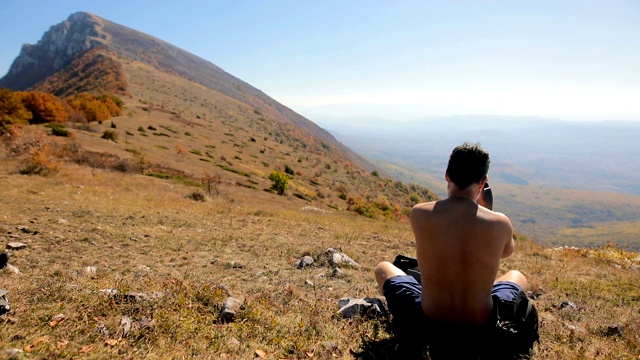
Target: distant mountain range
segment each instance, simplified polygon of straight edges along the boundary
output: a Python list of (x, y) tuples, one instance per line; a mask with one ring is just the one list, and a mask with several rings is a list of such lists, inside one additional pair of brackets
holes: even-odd
[(543, 118), (476, 115), (423, 118), (405, 122), (395, 122), (378, 118), (364, 117), (346, 119), (326, 118), (312, 119), (331, 131), (341, 141), (368, 158), (396, 163), (439, 177), (443, 174), (448, 156), (455, 146), (465, 141), (479, 142), (492, 153), (492, 177), (496, 180), (518, 185), (533, 184), (563, 188), (582, 189), (640, 194), (640, 141), (640, 123), (626, 122), (570, 122)]

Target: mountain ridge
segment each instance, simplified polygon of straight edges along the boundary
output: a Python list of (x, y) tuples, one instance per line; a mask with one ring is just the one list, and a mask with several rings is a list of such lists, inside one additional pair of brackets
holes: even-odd
[(41, 82), (68, 66), (77, 54), (101, 46), (115, 53), (117, 60), (128, 59), (147, 64), (159, 70), (175, 74), (251, 106), (265, 115), (270, 115), (279, 120), (303, 128), (324, 143), (324, 148), (334, 147), (367, 170), (373, 170), (375, 166), (339, 142), (327, 131), (271, 98), (262, 91), (235, 77), (214, 64), (164, 41), (149, 35), (85, 12), (77, 12), (61, 23), (51, 27), (36, 45), (25, 44), (7, 74), (0, 81), (0, 87), (5, 87), (15, 90), (39, 89)]

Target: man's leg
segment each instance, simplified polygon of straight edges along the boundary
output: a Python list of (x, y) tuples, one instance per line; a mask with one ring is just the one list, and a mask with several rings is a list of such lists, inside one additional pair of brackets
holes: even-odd
[(387, 261), (383, 261), (377, 265), (374, 271), (376, 280), (380, 290), (383, 290), (383, 286), (386, 281), (390, 278), (396, 276), (402, 275), (406, 275), (406, 273), (391, 263)]
[(511, 270), (505, 274), (497, 279), (494, 283), (496, 283), (502, 281), (507, 281), (512, 282), (518, 284), (521, 288), (521, 289), (526, 291), (527, 287), (527, 280), (525, 276), (520, 272), (516, 270)]

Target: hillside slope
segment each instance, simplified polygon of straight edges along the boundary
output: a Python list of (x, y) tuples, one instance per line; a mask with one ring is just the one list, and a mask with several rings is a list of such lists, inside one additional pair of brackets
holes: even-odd
[[(396, 359), (395, 342), (386, 327), (386, 319), (344, 319), (336, 315), (340, 297), (379, 297), (372, 271), (376, 263), (401, 253), (412, 254), (415, 250), (409, 226), (403, 223), (373, 220), (340, 212), (324, 212), (304, 206), (303, 202), (223, 184), (221, 194), (201, 203), (188, 198), (194, 187), (141, 176), (63, 164), (57, 175), (48, 178), (18, 175), (9, 170), (18, 165), (0, 149), (0, 159), (9, 166), (0, 168), (0, 186), (5, 189), (0, 207), (0, 241), (26, 243), (24, 250), (11, 250), (10, 263), (21, 271), (21, 276), (6, 269), (0, 271), (3, 289), (7, 289), (13, 312), (0, 319), (0, 351), (16, 349), (38, 358), (70, 358), (87, 357), (247, 359), (251, 358)], [(610, 248), (598, 250), (546, 249), (524, 238), (517, 238), (515, 253), (501, 264), (500, 272), (516, 268), (527, 274), (540, 316), (541, 344), (536, 346), (533, 359), (575, 359), (592, 358), (633, 359), (640, 356), (640, 257)], [(344, 273), (337, 275), (322, 254), (330, 247), (340, 249), (361, 264), (361, 268), (340, 266)], [(224, 301), (229, 294), (243, 302), (236, 322), (224, 324), (218, 317)], [(317, 260), (313, 266), (301, 269), (296, 266), (305, 254)]]
[[(41, 89), (48, 78), (60, 71), (64, 71), (71, 63), (91, 49), (102, 47), (107, 51), (101, 52), (102, 56), (112, 57), (115, 62), (130, 61), (148, 65), (158, 71), (172, 74), (192, 81), (253, 108), (263, 114), (286, 124), (292, 124), (310, 133), (317, 143), (328, 151), (332, 149), (340, 156), (354, 161), (368, 170), (374, 168), (371, 164), (337, 141), (329, 133), (245, 82), (233, 76), (211, 63), (157, 38), (109, 21), (92, 14), (81, 12), (71, 15), (66, 21), (52, 27), (36, 45), (24, 45), (20, 55), (15, 60), (6, 76), (0, 79), (0, 87), (6, 87), (14, 90)], [(60, 92), (48, 86), (44, 90)]]
[[(322, 207), (355, 212), (371, 217), (401, 218), (416, 201), (431, 199), (435, 196), (425, 188), (381, 178), (371, 164), (338, 142), (329, 133), (278, 103), (263, 93), (212, 64), (161, 40), (87, 13), (75, 13), (66, 21), (51, 28), (36, 45), (26, 46), (0, 84), (20, 90), (28, 89), (49, 92), (64, 97), (83, 92), (121, 94), (125, 103), (124, 114), (108, 123), (70, 124), (75, 145), (88, 152), (105, 154), (136, 163), (141, 172), (165, 178), (186, 178), (196, 183), (205, 178), (213, 178), (260, 191), (270, 188), (269, 174), (275, 170), (285, 172), (292, 178), (286, 195)], [(78, 160), (78, 154), (68, 154), (63, 151), (56, 156)], [(115, 141), (103, 141), (104, 132), (112, 132)], [(79, 160), (93, 167), (104, 166), (95, 161)]]

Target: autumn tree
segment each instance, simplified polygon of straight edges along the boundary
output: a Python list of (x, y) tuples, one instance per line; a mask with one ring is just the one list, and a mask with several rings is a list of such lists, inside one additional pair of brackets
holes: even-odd
[(30, 121), (31, 124), (50, 123), (61, 123), (66, 122), (68, 115), (60, 99), (53, 95), (48, 93), (33, 91), (34, 92), (21, 93), (17, 93), (26, 109), (31, 112), (33, 117)]
[(25, 108), (20, 99), (15, 93), (7, 89), (0, 89), (0, 135), (7, 133), (10, 126), (16, 124), (27, 124), (32, 117), (32, 114)]
[(83, 115), (86, 120), (90, 122), (107, 120), (114, 116), (119, 116), (123, 105), (122, 100), (115, 96), (107, 95), (101, 95), (97, 96), (85, 93), (72, 96), (67, 102), (71, 108)]

